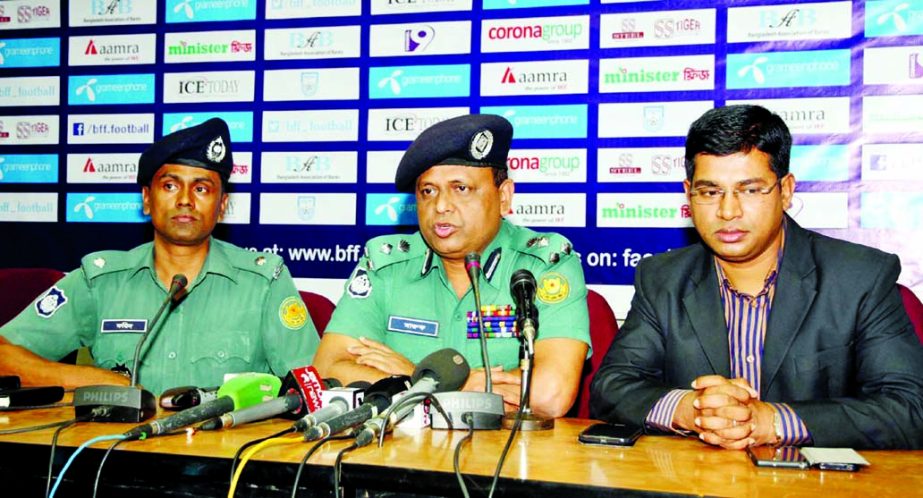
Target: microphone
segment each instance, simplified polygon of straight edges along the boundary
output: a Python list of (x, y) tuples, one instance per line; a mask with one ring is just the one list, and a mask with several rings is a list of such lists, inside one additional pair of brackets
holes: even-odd
[(160, 395), (159, 402), (161, 408), (168, 410), (181, 410), (202, 404), (217, 398), (216, 392), (219, 387), (200, 388), (193, 386), (184, 386), (169, 389), (165, 391)]
[[(140, 368), (140, 362), (143, 357), (142, 347), (157, 325), (161, 317), (168, 309), (168, 305), (176, 301), (188, 283), (184, 275), (176, 273), (171, 280), (171, 285), (166, 297), (147, 328), (138, 341), (134, 353), (130, 386), (120, 386), (104, 385), (86, 386), (75, 389), (74, 398), (75, 416), (86, 417), (86, 420), (98, 422), (139, 422), (155, 415), (157, 401), (152, 393), (137, 386), (138, 375)], [(108, 407), (108, 410), (98, 411), (99, 407)]]
[(318, 424), (326, 422), (347, 412), (361, 405), (366, 391), (372, 384), (366, 381), (355, 381), (344, 387), (335, 387), (322, 392), (323, 407), (306, 415), (294, 423), (293, 428), (300, 431), (306, 431)]
[(513, 273), (510, 283), (510, 290), (516, 307), (517, 321), (516, 319), (518, 329), (530, 345), (535, 339), (538, 325), (537, 320), (537, 311), (534, 306), (536, 290), (536, 281), (532, 273), (528, 270), (524, 269), (520, 269)]
[(46, 387), (30, 387), (0, 391), (0, 409), (12, 409), (30, 407), (39, 407), (60, 401), (64, 395), (64, 388), (59, 386), (48, 386)]
[[(445, 348), (432, 353), (419, 362), (413, 374), (413, 385), (402, 399), (406, 399), (417, 394), (431, 394), (437, 392), (456, 391), (464, 385), (470, 373), (470, 367), (462, 355), (456, 350), (449, 348)], [(357, 435), (356, 444), (361, 447), (368, 444), (383, 431), (392, 427), (410, 413), (416, 403), (405, 403), (398, 409), (394, 411), (388, 420), (378, 416), (367, 421)]]
[(470, 252), (465, 257), (465, 266), (470, 282), (471, 280), (473, 294), (475, 302), (476, 314), (478, 321), (478, 328), (482, 360), (485, 377), (485, 392), (492, 393), (491, 365), (489, 361), (486, 337), (484, 331), (479, 288), (479, 278), (481, 273), (480, 256), (477, 252)]
[(366, 392), (363, 402), (359, 407), (325, 421), (316, 424), (305, 433), (305, 440), (310, 441), (323, 438), (340, 432), (365, 422), (390, 406), (392, 396), (408, 389), (411, 378), (407, 376), (392, 376), (381, 379), (370, 386)]
[(14, 375), (12, 376), (0, 376), (0, 392), (9, 390), (20, 389), (21, 385), (20, 377)]
[(218, 416), (233, 410), (255, 405), (272, 397), (281, 388), (281, 380), (272, 374), (247, 373), (234, 377), (223, 384), (219, 389), (217, 399), (134, 428), (124, 433), (127, 440), (139, 439), (171, 432), (177, 429)]

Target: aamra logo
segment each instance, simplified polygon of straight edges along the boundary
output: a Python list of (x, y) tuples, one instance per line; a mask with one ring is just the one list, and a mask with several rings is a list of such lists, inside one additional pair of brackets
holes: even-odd
[(95, 197), (91, 195), (88, 196), (82, 201), (76, 204), (75, 205), (73, 211), (76, 213), (82, 210), (85, 217), (91, 220), (94, 218), (94, 212), (90, 204), (91, 202), (95, 201)]
[(398, 69), (393, 71), (390, 75), (386, 77), (381, 79), (377, 84), (378, 88), (382, 89), (389, 86), (392, 93), (396, 95), (400, 95), (401, 91), (401, 86), (397, 78), (403, 74), (403, 70)]
[(501, 79), (501, 83), (506, 84), (516, 84), (516, 79), (511, 67), (507, 66)]
[(431, 26), (425, 25), (418, 27), (405, 30), (404, 51), (407, 52), (411, 52), (424, 51), (429, 44), (431, 43), (435, 36), (435, 31)]
[(753, 60), (753, 62), (740, 68), (737, 72), (737, 76), (741, 78), (745, 77), (749, 72), (752, 76), (754, 81), (759, 84), (765, 84), (765, 76), (762, 70), (759, 66), (766, 63), (769, 59), (764, 56), (759, 56)]
[(90, 78), (84, 84), (77, 87), (75, 92), (78, 96), (85, 93), (89, 101), (93, 102), (97, 99), (93, 87), (93, 85), (97, 83), (97, 78)]
[(91, 157), (88, 157), (88, 158), (84, 166), (83, 171), (87, 173), (94, 173), (96, 172), (96, 168), (93, 162)]

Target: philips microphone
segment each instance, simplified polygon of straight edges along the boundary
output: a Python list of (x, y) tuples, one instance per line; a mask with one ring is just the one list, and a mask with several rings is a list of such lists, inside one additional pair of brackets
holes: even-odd
[[(153, 416), (156, 412), (157, 401), (152, 393), (137, 386), (138, 376), (142, 355), (142, 348), (146, 340), (155, 329), (164, 312), (173, 308), (168, 306), (177, 300), (188, 283), (187, 278), (181, 274), (177, 274), (172, 277), (170, 288), (165, 299), (147, 328), (138, 341), (134, 354), (130, 386), (96, 385), (76, 388), (73, 397), (76, 417), (87, 417), (86, 420), (100, 422), (140, 422)], [(101, 415), (97, 408), (101, 407), (110, 408)]]
[(503, 416), (503, 428), (511, 429), (518, 424), (521, 430), (546, 430), (554, 427), (554, 419), (538, 416), (533, 413), (530, 406), (530, 400), (532, 373), (534, 369), (535, 347), (538, 325), (538, 310), (534, 305), (536, 285), (535, 278), (529, 270), (521, 269), (513, 273), (510, 283), (510, 291), (516, 307), (517, 321), (517, 326), (521, 333), (522, 345), (520, 361), (521, 379), (521, 395), (522, 403), (518, 413), (510, 413)]
[(470, 252), (465, 257), (465, 267), (470, 281), (472, 285), (472, 290), (475, 304), (482, 360), (485, 377), (485, 392), (492, 393), (491, 365), (489, 361), (487, 344), (483, 324), (483, 317), (479, 289), (479, 278), (481, 273), (480, 256), (477, 252)]
[(305, 434), (305, 440), (310, 441), (326, 437), (356, 426), (374, 417), (391, 405), (391, 400), (393, 396), (408, 389), (411, 378), (407, 376), (394, 376), (381, 379), (370, 386), (366, 392), (363, 403), (359, 407), (328, 420), (317, 424), (310, 428)]
[(134, 428), (124, 434), (128, 440), (143, 438), (168, 433), (180, 428), (206, 420), (237, 409), (248, 407), (270, 399), (275, 396), (281, 386), (281, 380), (272, 374), (248, 373), (234, 377), (221, 386), (218, 391), (218, 398), (213, 401), (197, 406)]
[[(462, 355), (457, 350), (446, 348), (430, 354), (419, 362), (413, 374), (413, 385), (402, 399), (406, 399), (417, 394), (430, 394), (438, 392), (456, 391), (464, 385), (470, 373), (470, 367)], [(357, 435), (356, 442), (357, 446), (365, 446), (373, 440), (382, 432), (392, 427), (412, 411), (416, 403), (405, 403), (402, 407), (394, 411), (388, 420), (377, 416), (367, 421)], [(475, 393), (481, 396), (485, 393)]]
[(513, 298), (516, 309), (516, 317), (517, 328), (525, 339), (530, 343), (535, 340), (538, 323), (538, 314), (534, 305), (536, 290), (536, 281), (532, 273), (529, 270), (521, 269), (513, 273), (510, 283), (510, 291)]

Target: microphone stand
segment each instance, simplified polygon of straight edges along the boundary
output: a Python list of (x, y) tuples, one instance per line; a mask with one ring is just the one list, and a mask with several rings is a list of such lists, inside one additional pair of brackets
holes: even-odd
[[(542, 417), (534, 414), (531, 409), (529, 395), (533, 369), (535, 352), (534, 347), (538, 323), (537, 316), (527, 316), (538, 314), (538, 310), (533, 307), (529, 313), (518, 320), (521, 327), (522, 342), (520, 363), (521, 375), (521, 397), (522, 401), (520, 430), (526, 431), (545, 430), (554, 428), (554, 419)], [(517, 416), (516, 412), (505, 413), (502, 422), (503, 429), (512, 429), (515, 424)]]

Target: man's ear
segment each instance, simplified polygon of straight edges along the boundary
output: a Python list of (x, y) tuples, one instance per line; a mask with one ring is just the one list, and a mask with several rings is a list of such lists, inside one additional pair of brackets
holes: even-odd
[(150, 195), (150, 186), (142, 186), (142, 211), (144, 215), (150, 215), (151, 211), (150, 206), (151, 202)]
[(500, 195), (500, 200), (501, 216), (504, 216), (509, 213), (512, 207), (512, 199), (515, 191), (514, 182), (510, 179), (506, 178), (498, 188)]

